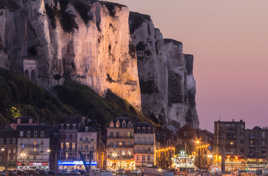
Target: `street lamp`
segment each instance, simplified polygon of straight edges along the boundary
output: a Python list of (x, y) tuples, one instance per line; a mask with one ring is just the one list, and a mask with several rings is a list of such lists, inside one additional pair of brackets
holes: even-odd
[(211, 158), (212, 160), (213, 156), (212, 154), (208, 154), (207, 156), (210, 160)]
[(6, 149), (2, 147), (1, 150), (1, 152), (4, 152), (5, 150)]

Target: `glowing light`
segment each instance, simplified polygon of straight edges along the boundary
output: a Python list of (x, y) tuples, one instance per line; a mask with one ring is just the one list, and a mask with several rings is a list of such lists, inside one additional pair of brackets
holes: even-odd
[(212, 157), (213, 159), (213, 155), (212, 154), (208, 154), (208, 156), (207, 157), (211, 159)]
[(4, 152), (5, 150), (5, 148), (1, 148), (1, 151)]
[(112, 157), (116, 158), (118, 156), (116, 152), (113, 152), (112, 155)]
[(21, 155), (20, 156), (23, 158), (24, 158), (28, 155), (24, 152), (23, 152), (19, 154)]
[(158, 168), (158, 172), (162, 172), (163, 171), (162, 168)]

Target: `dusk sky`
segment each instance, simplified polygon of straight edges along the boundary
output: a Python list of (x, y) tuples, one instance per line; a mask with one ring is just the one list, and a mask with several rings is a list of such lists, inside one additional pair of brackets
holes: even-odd
[(125, 4), (133, 11), (150, 14), (155, 24), (163, 33), (165, 38), (173, 38), (184, 43), (184, 53), (191, 53), (195, 55), (195, 77), (197, 81), (197, 105), (200, 123), (200, 127), (213, 130), (214, 120), (238, 120), (242, 119), (246, 121), (246, 127), (251, 128), (257, 125), (263, 127), (268, 126), (268, 0), (202, 0), (111, 0), (114, 2)]

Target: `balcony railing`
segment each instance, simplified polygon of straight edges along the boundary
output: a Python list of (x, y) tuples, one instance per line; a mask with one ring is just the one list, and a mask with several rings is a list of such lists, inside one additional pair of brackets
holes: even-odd
[(154, 142), (135, 142), (135, 145), (154, 145)]
[(115, 157), (108, 155), (108, 159), (115, 160), (127, 160), (134, 159), (134, 156), (133, 155), (129, 156), (130, 155), (123, 156), (119, 156)]
[(108, 136), (108, 139), (134, 139), (134, 136)]
[(126, 144), (124, 145), (107, 145), (108, 148), (131, 148), (135, 146), (132, 144)]
[(143, 150), (135, 150), (134, 153), (137, 154), (154, 154), (154, 152), (153, 151)]

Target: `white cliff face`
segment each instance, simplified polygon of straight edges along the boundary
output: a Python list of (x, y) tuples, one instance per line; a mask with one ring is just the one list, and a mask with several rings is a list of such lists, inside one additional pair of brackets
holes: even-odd
[(163, 56), (163, 52), (160, 47), (164, 44), (163, 40), (162, 35), (158, 29), (156, 29), (149, 16), (137, 13), (131, 12), (130, 17), (130, 24), (131, 28), (133, 43), (136, 46), (137, 54), (139, 75), (141, 87), (142, 101), (142, 107), (143, 113), (152, 118), (158, 120), (162, 122), (166, 122), (167, 113), (168, 89), (168, 81), (167, 58)]
[(199, 123), (195, 105), (195, 81), (192, 73), (193, 61), (193, 57), (183, 54), (183, 47), (182, 43), (171, 39), (163, 39), (162, 35), (159, 30), (155, 28), (149, 16), (136, 13), (131, 13), (130, 18), (130, 23), (132, 36), (137, 52), (139, 75), (141, 86), (142, 108), (144, 114), (158, 120), (159, 121), (178, 125), (181, 127), (188, 124), (196, 128), (198, 127)]
[[(67, 78), (79, 81), (84, 84), (89, 86), (101, 95), (105, 95), (106, 91), (109, 89), (114, 93), (127, 101), (139, 110), (141, 102), (140, 95), (140, 88), (138, 76), (137, 61), (135, 51), (131, 51), (131, 42), (128, 23), (129, 11), (127, 7), (111, 3), (99, 2), (88, 4), (77, 2), (64, 4), (56, 1), (51, 1), (37, 0), (35, 1), (25, 1), (19, 10), (13, 11), (9, 11), (10, 16), (6, 25), (11, 29), (10, 34), (5, 40), (11, 43), (6, 46), (10, 53), (10, 63), (16, 63), (12, 69), (21, 71), (23, 66), (21, 61), (25, 58), (32, 59), (37, 61), (37, 70), (39, 74), (38, 83), (44, 87), (51, 87), (61, 83)], [(87, 11), (85, 14), (84, 8), (79, 12), (75, 5), (79, 7), (84, 6)], [(11, 50), (17, 50), (16, 54), (11, 54)], [(83, 20), (88, 17), (87, 23)]]
[(183, 54), (182, 43), (169, 39), (163, 39), (161, 32), (156, 28), (149, 16), (136, 13), (130, 13), (127, 7), (117, 4), (105, 2), (93, 2), (82, 0), (71, 0), (67, 1), (51, 0), (2, 0), (0, 4), (0, 66), (19, 72), (30, 72), (26, 69), (31, 67), (31, 78), (37, 75), (36, 82), (45, 88), (49, 88), (62, 83), (67, 79), (75, 80), (89, 86), (102, 96), (109, 90), (126, 100), (138, 110), (142, 110), (146, 116), (163, 123), (169, 123), (176, 122), (180, 127), (188, 124), (198, 128), (198, 119), (195, 102), (195, 96), (196, 90), (194, 77), (192, 73), (193, 67), (193, 56)]

